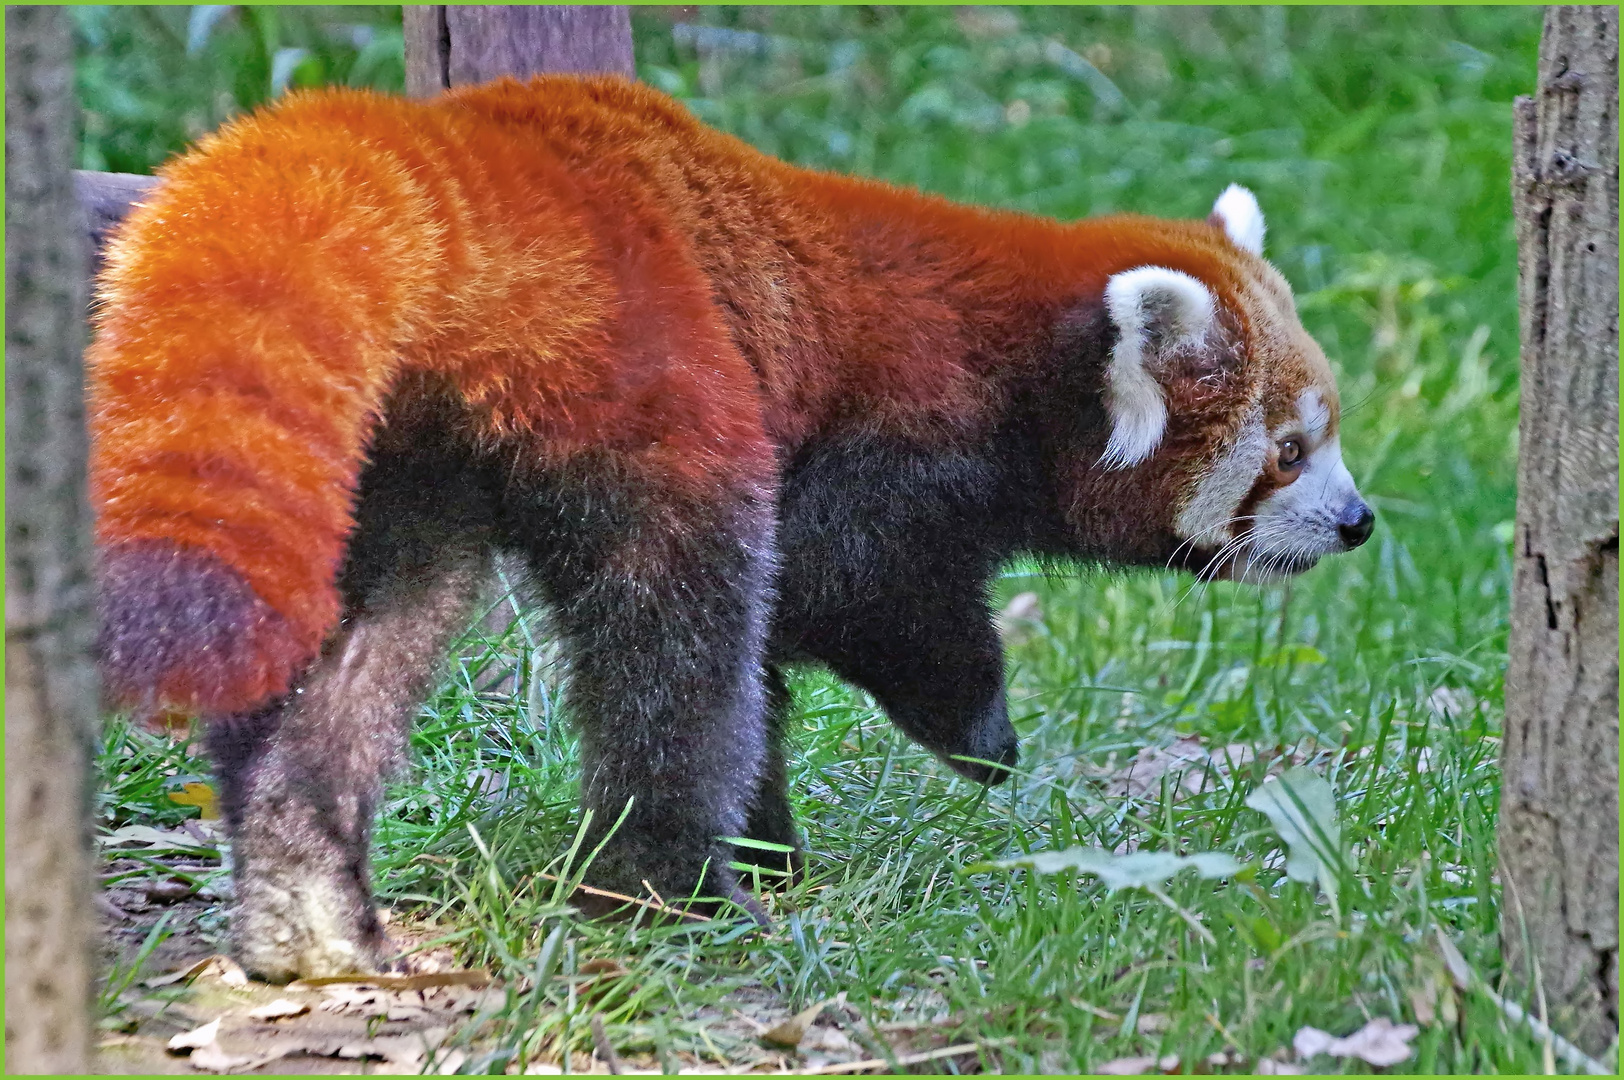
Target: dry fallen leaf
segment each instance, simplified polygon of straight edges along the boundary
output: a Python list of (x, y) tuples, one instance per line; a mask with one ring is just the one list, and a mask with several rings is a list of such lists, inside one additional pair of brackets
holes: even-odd
[(1469, 690), (1444, 686), (1440, 686), (1429, 694), (1426, 700), (1427, 706), (1436, 714), (1457, 718), (1465, 716), (1473, 710), (1476, 704), (1476, 698)]
[(1192, 794), (1213, 789), (1232, 772), (1245, 767), (1256, 757), (1255, 748), (1249, 744), (1235, 743), (1209, 749), (1198, 736), (1183, 736), (1167, 747), (1144, 747), (1126, 766), (1109, 775), (1104, 794), (1116, 797), (1124, 796), (1141, 797), (1159, 788), (1163, 776), (1170, 772), (1181, 772), (1180, 787)]
[(247, 985), (248, 979), (245, 971), (234, 961), (227, 957), (222, 956), (217, 958), (218, 963), (202, 974), (206, 976), (217, 971), (221, 982), (230, 987), (241, 987)]
[[(893, 1072), (899, 1067), (980, 1054), (997, 1047), (1007, 1046), (1013, 1039), (1000, 1038), (979, 1042), (965, 1043), (922, 1052), (899, 1055), (892, 1061), (884, 1059), (869, 1059), (829, 1063), (791, 1071), (795, 1075), (834, 1075), (879, 1072)], [(718, 1071), (713, 1067), (702, 1065), (698, 1068), (685, 1068), (680, 1071), (685, 1074), (697, 1073), (708, 1074)]]
[(158, 988), (195, 977), (214, 961), (215, 957), (210, 957), (199, 961), (184, 969), (153, 977), (143, 981), (142, 986), (150, 988)]
[(199, 1027), (175, 1035), (165, 1044), (170, 1052), (180, 1052), (197, 1049), (214, 1042), (217, 1038), (221, 1022), (219, 1017)]
[(378, 1058), (394, 1065), (413, 1067), (420, 1066), (426, 1056), (443, 1042), (447, 1028), (431, 1028), (408, 1034), (378, 1036), (341, 1046), (336, 1053), (337, 1057), (348, 1059)]
[(256, 1068), (285, 1056), (288, 1051), (280, 1048), (268, 1054), (254, 1055), (239, 1055), (226, 1052), (216, 1040), (193, 1051), (188, 1061), (192, 1067), (201, 1071), (224, 1073)]
[(1428, 1026), (1432, 1025), (1436, 1018), (1436, 1008), (1438, 1001), (1438, 988), (1436, 982), (1430, 977), (1424, 977), (1418, 983), (1408, 987), (1407, 994), (1413, 1013), (1419, 1025)]
[(133, 846), (149, 850), (173, 850), (191, 852), (208, 847), (185, 830), (167, 830), (145, 825), (136, 824), (125, 826), (97, 838), (102, 847)]
[(1293, 1045), (1299, 1058), (1306, 1059), (1322, 1054), (1337, 1057), (1353, 1057), (1378, 1067), (1391, 1066), (1408, 1059), (1413, 1052), (1407, 1042), (1418, 1034), (1418, 1028), (1413, 1025), (1395, 1025), (1385, 1017), (1377, 1017), (1350, 1035), (1340, 1038), (1316, 1028), (1304, 1025), (1294, 1036)]
[(201, 820), (219, 820), (218, 799), (212, 786), (203, 782), (191, 782), (186, 784), (178, 791), (169, 793), (169, 800), (181, 805), (199, 807)]
[(1188, 869), (1195, 869), (1202, 878), (1228, 877), (1241, 868), (1231, 855), (1221, 852), (1199, 852), (1182, 857), (1168, 852), (1135, 851), (1124, 855), (1095, 848), (1075, 847), (1062, 850), (1041, 851), (1005, 860), (968, 865), (965, 870), (972, 873), (1023, 868), (1038, 874), (1054, 874), (1072, 871), (1098, 876), (1109, 892), (1130, 888), (1158, 889), (1169, 879)]
[(395, 1021), (431, 1020), (456, 1014), (476, 1012), (485, 1002), (488, 994), (500, 996), (500, 992), (466, 985), (433, 985), (423, 990), (395, 990), (364, 984), (337, 984), (320, 987), (325, 998), (317, 1008), (322, 1012), (359, 1015)]
[(197, 891), (196, 885), (181, 878), (169, 878), (148, 883), (143, 890), (143, 895), (148, 902), (154, 904), (166, 904), (175, 903), (194, 895)]
[(846, 1033), (836, 1027), (810, 1026), (799, 1045), (799, 1050), (803, 1053), (833, 1054), (837, 1055), (853, 1053), (858, 1049)]
[(298, 1016), (310, 1011), (310, 1005), (305, 1002), (295, 1002), (280, 998), (266, 1005), (250, 1010), (247, 1016), (259, 1020), (276, 1020)]
[(578, 964), (577, 973), (584, 976), (599, 976), (618, 977), (629, 973), (627, 969), (616, 960), (609, 958), (592, 958)]
[(780, 1046), (793, 1049), (799, 1046), (806, 1037), (807, 1031), (821, 1012), (830, 1002), (822, 1001), (811, 1006), (771, 1027), (760, 1036), (762, 1040)]
[(1142, 1035), (1154, 1035), (1167, 1031), (1172, 1024), (1169, 1015), (1153, 1012), (1141, 1014), (1136, 1021), (1137, 1031)]
[(1450, 971), (1445, 961), (1433, 952), (1417, 952), (1412, 957), (1414, 977), (1407, 989), (1407, 996), (1417, 1024), (1424, 1027), (1440, 1021), (1447, 1026), (1454, 1026), (1458, 1019), (1457, 991)]
[(243, 987), (248, 981), (246, 973), (234, 960), (222, 954), (217, 954), (199, 961), (182, 970), (145, 980), (143, 985), (150, 988), (158, 988), (185, 980), (206, 977), (217, 977), (226, 985), (232, 987)]
[(450, 986), (483, 987), (493, 982), (490, 973), (482, 969), (466, 969), (464, 970), (427, 972), (403, 976), (362, 974), (309, 978), (295, 981), (287, 985), (289, 990), (303, 990), (313, 988), (347, 985), (365, 986), (389, 990), (420, 990)]
[(473, 795), (479, 798), (492, 799), (500, 798), (506, 791), (509, 784), (509, 774), (481, 767), (470, 771), (467, 775), (465, 782)]
[(582, 978), (577, 987), (577, 996), (590, 1002), (596, 1000), (609, 990), (613, 982), (629, 974), (629, 970), (616, 960), (608, 958), (593, 958), (580, 963), (577, 968), (577, 975)]
[(326, 996), (319, 1008), (324, 1012), (356, 1014), (373, 1018), (397, 1021), (412, 1021), (426, 1018), (429, 1012), (420, 996), (366, 987), (333, 987), (325, 989)]

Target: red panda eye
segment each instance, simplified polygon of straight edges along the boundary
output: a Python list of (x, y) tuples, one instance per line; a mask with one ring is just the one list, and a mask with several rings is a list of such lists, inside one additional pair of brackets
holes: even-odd
[(1278, 465), (1283, 468), (1294, 468), (1301, 463), (1303, 455), (1302, 443), (1297, 438), (1283, 440), (1279, 445), (1278, 458)]

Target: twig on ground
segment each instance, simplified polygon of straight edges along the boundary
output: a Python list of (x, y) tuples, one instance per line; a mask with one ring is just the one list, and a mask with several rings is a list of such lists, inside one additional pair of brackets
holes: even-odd
[(969, 1054), (1006, 1045), (1015, 1041), (1011, 1038), (1000, 1038), (981, 1042), (964, 1043), (932, 1050), (900, 1055), (891, 1060), (879, 1058), (832, 1064), (794, 1071), (794, 1075), (832, 1075), (863, 1072), (881, 1069), (888, 1069)]
[[(668, 914), (692, 921), (701, 922), (710, 922), (709, 918), (695, 914), (660, 903), (656, 903), (623, 894), (577, 883), (573, 888), (592, 895), (633, 904), (661, 913)], [(555, 882), (565, 880), (549, 873), (537, 873), (536, 876), (544, 880)]]
[(1572, 1068), (1593, 1075), (1615, 1075), (1615, 1070), (1610, 1069), (1559, 1034), (1538, 1018), (1528, 1013), (1517, 1003), (1507, 1000), (1480, 980), (1476, 980), (1476, 988), (1493, 1002), (1511, 1021), (1525, 1024), (1536, 1038), (1547, 1042), (1556, 1055)]
[(1615, 1070), (1610, 1069), (1556, 1032), (1540, 1019), (1526, 1012), (1520, 1005), (1504, 998), (1483, 980), (1469, 965), (1442, 926), (1434, 926), (1438, 949), (1456, 986), (1463, 990), (1470, 988), (1482, 993), (1512, 1021), (1526, 1025), (1535, 1037), (1543, 1041), (1572, 1068), (1593, 1075), (1613, 1075)]

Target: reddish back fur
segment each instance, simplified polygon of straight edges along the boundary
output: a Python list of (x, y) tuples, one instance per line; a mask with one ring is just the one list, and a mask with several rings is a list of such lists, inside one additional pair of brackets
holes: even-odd
[[(635, 451), (660, 480), (700, 496), (742, 483), (773, 484), (775, 456), (838, 427), (862, 427), (925, 437), (972, 432), (991, 422), (1010, 377), (1036, 359), (1062, 309), (1100, 294), (1110, 274), (1147, 263), (1182, 270), (1206, 282), (1246, 331), (1251, 266), (1212, 223), (1117, 217), (1071, 224), (965, 207), (879, 183), (795, 169), (701, 125), (665, 96), (617, 79), (546, 77), (461, 90), (425, 104), (342, 90), (302, 94), (227, 127), (163, 170), (163, 184), (130, 217), (109, 254), (91, 366), (92, 486), (106, 581), (148, 581), (153, 558), (170, 558), (242, 582), (234, 637), (153, 659), (131, 638), (132, 608), (108, 614), (115, 694), (211, 714), (245, 709), (281, 692), (316, 652), (340, 613), (335, 581), (351, 527), (355, 486), (383, 398), (404, 370), (447, 378), (471, 404), (475, 438), (548, 462), (591, 448)], [(182, 619), (182, 601), (157, 599), (149, 623)]]

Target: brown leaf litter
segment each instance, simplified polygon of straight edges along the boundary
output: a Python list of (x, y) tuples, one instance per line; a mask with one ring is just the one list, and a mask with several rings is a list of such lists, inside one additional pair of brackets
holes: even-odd
[(1124, 765), (1109, 760), (1106, 765), (1088, 769), (1102, 785), (1102, 794), (1114, 798), (1141, 798), (1159, 793), (1164, 777), (1169, 777), (1176, 797), (1220, 790), (1230, 783), (1230, 776), (1247, 769), (1258, 758), (1265, 760), (1267, 775), (1275, 775), (1294, 765), (1304, 764), (1320, 751), (1310, 743), (1292, 747), (1258, 747), (1250, 743), (1232, 743), (1213, 747), (1199, 736), (1185, 735), (1162, 747), (1146, 746)]
[(166, 994), (133, 1002), (131, 1007), (141, 1018), (136, 1033), (104, 1039), (100, 1064), (105, 1072), (162, 1072), (248, 1073), (261, 1071), (331, 1073), (448, 1071), (462, 1061), (461, 1052), (439, 1053), (450, 1033), (477, 1010), (502, 1004), (505, 995), (484, 972), (441, 972), (391, 977), (311, 980), (278, 987), (242, 978), (241, 969), (224, 957), (212, 957), (181, 971), (147, 981), (161, 985), (145, 989)]

